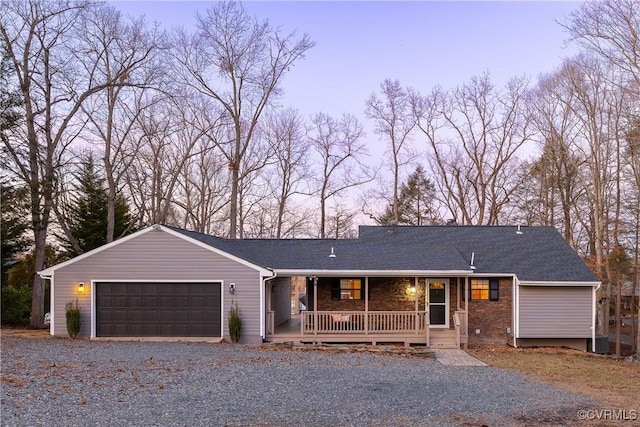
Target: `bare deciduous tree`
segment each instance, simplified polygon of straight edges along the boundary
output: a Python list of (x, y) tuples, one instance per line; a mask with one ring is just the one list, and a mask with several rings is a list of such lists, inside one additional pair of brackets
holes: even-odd
[(567, 241), (576, 248), (580, 248), (580, 242), (574, 239), (575, 226), (574, 222), (575, 210), (583, 193), (578, 178), (580, 165), (584, 160), (571, 150), (576, 131), (576, 122), (571, 106), (574, 94), (563, 85), (563, 67), (556, 72), (540, 77), (538, 85), (530, 94), (528, 105), (532, 111), (533, 125), (541, 137), (542, 150), (541, 155), (531, 168), (529, 184), (536, 182), (538, 186), (536, 191), (539, 195), (537, 199), (533, 199), (533, 209), (538, 209), (538, 215), (529, 223), (555, 226), (559, 228)]
[(231, 176), (230, 215), (230, 238), (238, 237), (241, 204), (240, 197), (243, 172), (241, 168), (254, 142), (254, 135), (261, 116), (269, 104), (281, 93), (280, 82), (286, 73), (314, 44), (306, 34), (298, 39), (294, 33), (282, 35), (267, 22), (259, 22), (249, 16), (240, 3), (224, 1), (216, 4), (203, 15), (197, 15), (197, 32), (192, 36), (182, 33), (177, 35), (175, 56), (180, 63), (178, 73), (185, 84), (220, 104), (225, 111), (229, 122), (228, 140), (216, 142), (227, 159)]
[[(86, 68), (86, 72), (111, 81), (115, 75), (120, 76), (120, 84), (107, 87), (104, 91), (93, 97), (91, 103), (82, 107), (90, 123), (91, 130), (102, 144), (102, 156), (108, 192), (107, 207), (107, 230), (106, 241), (110, 242), (120, 236), (114, 236), (115, 222), (115, 204), (123, 185), (122, 179), (126, 170), (132, 162), (138, 148), (130, 136), (137, 120), (143, 109), (158, 100), (146, 94), (151, 88), (161, 86), (158, 78), (162, 69), (160, 57), (163, 47), (161, 40), (165, 37), (154, 28), (149, 28), (143, 18), (128, 20), (113, 6), (104, 6), (84, 15), (81, 24), (84, 29), (84, 37), (74, 53), (76, 60)], [(93, 60), (87, 61), (87, 57)]]
[[(588, 51), (592, 52), (608, 63), (613, 65), (617, 71), (608, 81), (613, 85), (617, 85), (621, 91), (628, 92), (637, 100), (640, 90), (640, 3), (635, 0), (604, 0), (600, 1), (590, 0), (581, 5), (579, 9), (571, 14), (563, 26), (569, 30), (572, 39)], [(640, 331), (636, 331), (636, 342), (637, 356), (640, 357)], [(640, 189), (637, 181), (632, 193), (637, 193)], [(636, 243), (635, 250), (637, 260), (638, 247)], [(617, 184), (620, 189), (618, 177)], [(618, 135), (618, 140), (622, 137)]]
[[(99, 52), (97, 57), (86, 58), (86, 69), (74, 59), (74, 51), (84, 36), (81, 19), (84, 14), (100, 6), (86, 2), (60, 1), (2, 2), (0, 6), (0, 36), (10, 58), (20, 86), (25, 115), (24, 130), (26, 136), (23, 140), (13, 139), (4, 145), (17, 167), (19, 177), (30, 187), (31, 207), (31, 217), (35, 247), (35, 271), (42, 270), (45, 265), (45, 248), (54, 198), (54, 187), (57, 171), (69, 146), (84, 127), (84, 122), (77, 117), (81, 107), (90, 97), (110, 87), (118, 85), (125, 75), (117, 70), (111, 77), (86, 72), (105, 52)], [(44, 282), (34, 274), (31, 319), (32, 327), (42, 327), (44, 319)]]
[(307, 135), (313, 149), (319, 158), (321, 170), (318, 179), (318, 193), (320, 200), (320, 237), (324, 239), (327, 235), (327, 202), (346, 190), (363, 184), (372, 180), (375, 176), (363, 163), (366, 154), (365, 145), (362, 141), (363, 127), (354, 116), (345, 113), (340, 119), (336, 119), (326, 114), (318, 113), (312, 117), (307, 130)]
[[(137, 119), (135, 136), (140, 139), (138, 152), (133, 163), (128, 167), (126, 180), (132, 200), (141, 215), (141, 221), (145, 223), (168, 223), (181, 224), (180, 219), (175, 217), (175, 199), (178, 194), (176, 190), (183, 171), (192, 159), (201, 154), (196, 148), (204, 151), (212, 149), (204, 143), (208, 138), (203, 130), (193, 125), (196, 117), (205, 113), (192, 110), (191, 100), (180, 97), (174, 97), (164, 102), (143, 110)], [(209, 125), (212, 130), (216, 128), (215, 122)]]
[[(305, 138), (303, 121), (295, 109), (286, 109), (270, 115), (266, 119), (263, 134), (273, 152), (274, 160), (272, 167), (273, 171), (266, 179), (277, 207), (275, 223), (275, 237), (280, 238), (288, 233), (283, 228), (286, 221), (286, 216), (290, 213), (289, 206), (291, 199), (297, 195), (309, 195), (310, 191), (308, 187), (309, 173), (308, 159), (309, 155), (309, 141)], [(293, 218), (293, 224), (298, 224), (299, 220)]]
[(427, 97), (417, 96), (413, 97), (413, 109), (418, 121), (418, 127), (427, 141), (435, 174), (435, 184), (443, 195), (445, 203), (455, 219), (460, 215), (463, 223), (495, 225), (500, 222), (502, 212), (519, 186), (517, 178), (518, 151), (533, 138), (529, 118), (523, 105), (527, 82), (523, 79), (512, 79), (502, 91), (497, 90), (491, 82), (488, 74), (472, 78), (470, 82), (449, 92), (436, 88)]
[(577, 11), (571, 13), (567, 21), (563, 26), (571, 33), (571, 39), (576, 41), (588, 51), (593, 52), (634, 78), (636, 83), (636, 88), (640, 86), (640, 3), (636, 0), (590, 0), (583, 3)]
[(400, 221), (399, 206), (399, 192), (401, 181), (401, 168), (410, 163), (413, 159), (411, 146), (409, 146), (411, 133), (416, 126), (416, 118), (412, 111), (411, 104), (411, 91), (403, 88), (398, 80), (386, 79), (380, 86), (380, 98), (374, 92), (367, 101), (365, 112), (366, 116), (374, 121), (376, 125), (376, 133), (388, 139), (393, 184), (392, 211), (394, 221)]

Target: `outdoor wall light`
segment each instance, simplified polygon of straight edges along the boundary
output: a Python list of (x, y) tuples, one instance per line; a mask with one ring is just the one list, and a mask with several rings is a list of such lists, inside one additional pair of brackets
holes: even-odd
[(80, 294), (84, 293), (85, 289), (85, 285), (84, 282), (80, 282), (78, 285), (77, 290), (79, 294)]
[(409, 289), (411, 294), (415, 295), (416, 293), (416, 288), (415, 286), (411, 286)]
[(229, 292), (230, 294), (234, 294), (235, 293), (236, 285), (235, 283), (230, 283), (229, 288)]

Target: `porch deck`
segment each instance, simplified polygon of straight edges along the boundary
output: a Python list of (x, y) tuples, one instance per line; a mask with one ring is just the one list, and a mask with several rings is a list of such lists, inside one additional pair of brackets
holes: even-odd
[[(406, 346), (415, 345), (423, 345), (433, 348), (457, 348), (466, 343), (466, 335), (461, 333), (461, 322), (454, 322), (453, 328), (448, 329), (438, 328), (428, 328), (426, 324), (426, 317), (424, 312), (371, 312), (367, 313), (359, 312), (303, 312), (272, 328), (273, 333), (267, 334), (265, 341), (279, 343), (288, 342), (311, 343), (366, 343), (374, 345), (385, 343), (401, 343)], [(457, 312), (454, 318), (460, 319), (461, 315)], [(315, 321), (319, 327), (313, 327)]]

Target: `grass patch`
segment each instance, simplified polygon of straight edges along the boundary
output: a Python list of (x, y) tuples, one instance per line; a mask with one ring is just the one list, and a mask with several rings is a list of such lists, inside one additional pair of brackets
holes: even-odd
[(520, 372), (537, 377), (537, 379), (544, 381), (571, 392), (578, 393), (593, 397), (616, 408), (631, 410), (640, 410), (638, 399), (640, 395), (640, 363), (629, 362), (609, 356), (601, 355), (574, 350), (557, 348), (515, 348), (504, 346), (496, 347), (479, 347), (470, 349), (469, 353), (491, 366)]

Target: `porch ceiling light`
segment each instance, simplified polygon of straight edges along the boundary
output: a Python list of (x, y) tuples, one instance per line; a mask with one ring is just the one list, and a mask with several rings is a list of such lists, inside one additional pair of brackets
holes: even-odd
[(84, 282), (80, 282), (78, 285), (77, 290), (79, 294), (80, 294), (84, 293), (85, 289), (85, 284)]

